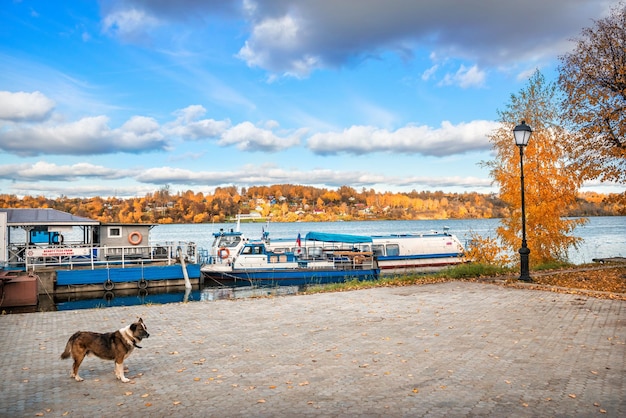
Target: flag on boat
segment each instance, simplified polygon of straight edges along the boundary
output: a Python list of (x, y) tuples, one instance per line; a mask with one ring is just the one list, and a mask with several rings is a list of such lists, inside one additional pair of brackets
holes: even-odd
[(296, 244), (297, 248), (295, 250), (295, 254), (299, 256), (300, 255), (302, 254), (301, 241), (301, 236), (299, 232), (296, 240)]

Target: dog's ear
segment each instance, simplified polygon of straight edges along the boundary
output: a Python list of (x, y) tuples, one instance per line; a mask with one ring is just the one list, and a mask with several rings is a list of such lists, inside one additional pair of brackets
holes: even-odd
[(143, 319), (140, 317), (138, 321), (138, 322), (143, 324)]
[(137, 326), (134, 322), (133, 324), (130, 325), (130, 329), (133, 333), (136, 330)]

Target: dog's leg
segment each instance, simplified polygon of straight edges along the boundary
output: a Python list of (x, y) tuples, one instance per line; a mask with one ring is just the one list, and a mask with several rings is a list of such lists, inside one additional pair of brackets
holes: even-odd
[(124, 367), (123, 363), (117, 363), (117, 360), (115, 363), (115, 373), (118, 380), (119, 378), (122, 382), (126, 383), (130, 381), (130, 379), (126, 378), (124, 375)]
[(84, 354), (82, 355), (79, 353), (75, 353), (77, 354), (72, 353), (74, 361), (72, 371), (70, 375), (72, 377), (77, 381), (82, 381), (85, 380), (78, 375), (78, 370), (84, 358)]

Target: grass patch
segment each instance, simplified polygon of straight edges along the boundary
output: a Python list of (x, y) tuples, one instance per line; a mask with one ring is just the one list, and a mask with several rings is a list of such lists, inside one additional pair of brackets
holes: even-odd
[(510, 268), (478, 263), (466, 263), (447, 268), (437, 273), (433, 273), (433, 276), (438, 277), (456, 279), (461, 279), (500, 276), (498, 275), (510, 274), (513, 270)]
[(346, 282), (321, 285), (311, 285), (301, 292), (307, 294), (316, 293), (346, 291), (379, 287), (405, 286), (419, 284), (436, 283), (453, 279), (463, 279), (483, 277), (491, 277), (510, 273), (512, 269), (483, 264), (472, 264), (468, 263), (447, 268), (438, 272), (428, 273), (410, 273), (392, 276), (385, 275), (376, 280), (351, 280)]

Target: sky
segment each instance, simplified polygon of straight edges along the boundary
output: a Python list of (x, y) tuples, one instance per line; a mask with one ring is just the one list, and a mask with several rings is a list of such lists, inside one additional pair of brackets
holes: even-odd
[[(498, 110), (504, 110), (511, 96), (525, 87), (532, 72), (540, 70), (548, 82), (558, 79), (558, 57), (571, 51), (583, 28), (608, 15), (618, 1), (594, 0), (169, 0), (39, 0), (0, 0), (0, 193), (50, 197), (141, 197), (167, 187), (171, 193), (187, 191), (213, 193), (216, 187), (245, 187), (288, 183), (335, 189), (342, 186), (385, 192), (435, 191), (497, 193), (487, 169), (479, 163), (494, 159), (488, 136), (497, 126)], [(581, 191), (622, 192), (625, 185), (587, 183)]]

